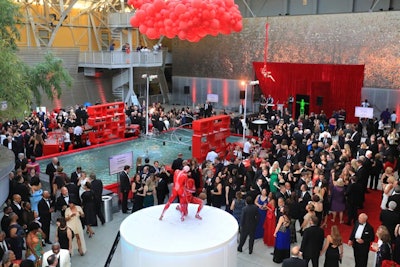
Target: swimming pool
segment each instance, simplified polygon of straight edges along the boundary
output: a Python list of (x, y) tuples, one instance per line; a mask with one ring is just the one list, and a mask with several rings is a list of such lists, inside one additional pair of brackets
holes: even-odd
[[(66, 155), (58, 156), (61, 165), (64, 169), (64, 172), (69, 175), (75, 170), (77, 166), (81, 166), (82, 170), (86, 171), (87, 175), (93, 172), (102, 180), (104, 185), (112, 184), (117, 182), (117, 175), (109, 175), (109, 157), (118, 155), (129, 152), (133, 152), (133, 168), (135, 168), (136, 161), (138, 157), (142, 157), (144, 162), (144, 158), (149, 157), (151, 165), (156, 159), (162, 164), (170, 165), (175, 158), (177, 158), (178, 153), (182, 153), (184, 158), (188, 159), (192, 157), (191, 144), (192, 146), (192, 130), (181, 128), (160, 134), (156, 136), (147, 136), (137, 139), (106, 146), (91, 149)], [(39, 161), (41, 171), (45, 173), (46, 165), (51, 162), (51, 158)], [(232, 143), (241, 140), (241, 137), (230, 136), (226, 141)]]

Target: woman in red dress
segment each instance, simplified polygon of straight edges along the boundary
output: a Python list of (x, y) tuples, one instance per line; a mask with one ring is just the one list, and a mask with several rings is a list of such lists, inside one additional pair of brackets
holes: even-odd
[(275, 243), (274, 230), (275, 232), (276, 222), (276, 216), (275, 211), (276, 207), (276, 203), (272, 193), (270, 191), (268, 198), (269, 198), (267, 206), (267, 211), (266, 218), (264, 222), (264, 234), (263, 238), (264, 244), (270, 247), (274, 247)]

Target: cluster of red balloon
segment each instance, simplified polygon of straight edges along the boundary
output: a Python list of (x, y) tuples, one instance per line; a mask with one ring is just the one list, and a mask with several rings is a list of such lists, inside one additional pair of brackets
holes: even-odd
[(133, 27), (139, 27), (139, 31), (151, 39), (155, 39), (164, 36), (171, 38), (178, 37), (182, 40), (187, 40), (191, 42), (196, 42), (207, 35), (229, 34), (232, 32), (238, 32), (242, 30), (242, 17), (238, 7), (233, 0), (128, 0), (128, 4), (133, 6), (136, 10), (135, 15), (131, 18), (130, 22)]

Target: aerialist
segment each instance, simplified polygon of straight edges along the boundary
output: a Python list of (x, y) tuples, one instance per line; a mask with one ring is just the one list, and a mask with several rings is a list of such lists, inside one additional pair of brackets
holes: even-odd
[(181, 213), (181, 221), (184, 221), (184, 217), (188, 215), (188, 203), (200, 204), (199, 205), (197, 212), (195, 216), (198, 219), (202, 219), (199, 214), (203, 206), (202, 200), (198, 198), (193, 196), (192, 194), (195, 190), (194, 182), (193, 179), (188, 179), (187, 173), (191, 170), (189, 166), (185, 166), (182, 170), (176, 170), (174, 174), (174, 183), (171, 196), (168, 201), (164, 208), (162, 213), (159, 219), (162, 220), (165, 212), (169, 207), (172, 202), (178, 197), (180, 203), (177, 208)]

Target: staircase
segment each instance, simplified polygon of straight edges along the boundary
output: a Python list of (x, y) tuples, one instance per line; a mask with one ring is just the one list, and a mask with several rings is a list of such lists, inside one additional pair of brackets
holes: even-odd
[(113, 94), (115, 97), (115, 101), (124, 101), (125, 96), (124, 93), (128, 92), (129, 86), (129, 70), (127, 69), (123, 69), (120, 74), (115, 75), (112, 79), (112, 90)]
[(123, 42), (123, 37), (122, 28), (112, 28), (110, 29), (111, 35), (111, 39), (115, 42), (119, 43), (119, 44), (122, 48)]

